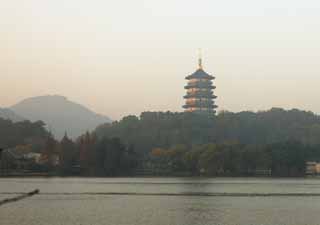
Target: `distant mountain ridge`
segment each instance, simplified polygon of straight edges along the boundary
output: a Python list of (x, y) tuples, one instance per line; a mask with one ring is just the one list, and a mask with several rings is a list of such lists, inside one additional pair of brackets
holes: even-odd
[(0, 108), (0, 118), (6, 119), (10, 120), (14, 122), (17, 122), (25, 120), (26, 119), (21, 116), (17, 114), (10, 109), (6, 108)]
[(19, 115), (23, 115), (23, 117), (29, 120), (34, 121), (41, 120), (47, 124), (49, 130), (53, 133), (55, 137), (59, 139), (63, 137), (64, 133), (67, 132), (70, 137), (75, 138), (87, 131), (94, 130), (98, 125), (111, 122), (111, 119), (106, 116), (101, 115), (94, 112), (82, 105), (71, 101), (66, 98), (67, 97), (56, 95), (48, 95), (46, 96), (41, 96), (29, 98), (23, 100), (10, 108), (13, 112)]

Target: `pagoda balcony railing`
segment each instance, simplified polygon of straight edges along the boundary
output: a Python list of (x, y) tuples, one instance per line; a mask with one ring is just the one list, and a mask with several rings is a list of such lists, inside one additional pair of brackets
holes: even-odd
[(193, 88), (191, 87), (198, 88), (196, 87), (201, 88), (214, 88), (216, 87), (212, 85), (214, 84), (210, 81), (195, 81), (193, 82), (188, 82), (186, 86), (184, 87), (187, 88)]
[(202, 83), (208, 84), (212, 84), (214, 83), (210, 80), (196, 79), (192, 79), (194, 80), (189, 80), (188, 82), (189, 84)]
[(213, 100), (211, 98), (207, 98), (205, 99), (197, 99), (193, 100), (189, 99), (186, 100), (186, 104), (209, 104), (207, 105), (213, 104)]
[(216, 110), (209, 108), (189, 108), (185, 110), (185, 112), (196, 113), (211, 113), (215, 114), (216, 112)]
[(202, 88), (200, 89), (189, 89), (187, 90), (187, 94), (191, 94), (204, 93), (211, 95), (213, 94), (213, 91), (209, 89)]
[(214, 92), (211, 90), (210, 89), (200, 90), (194, 89), (196, 90), (189, 90), (187, 91), (187, 95), (199, 94), (206, 95), (213, 95)]
[(194, 79), (189, 79), (188, 82), (212, 82), (211, 79), (201, 78), (192, 78)]

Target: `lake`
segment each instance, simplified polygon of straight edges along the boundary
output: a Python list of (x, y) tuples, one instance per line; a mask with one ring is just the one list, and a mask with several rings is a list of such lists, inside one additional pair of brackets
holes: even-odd
[(256, 178), (0, 178), (0, 199), (17, 196), (19, 193), (28, 192), (37, 188), (42, 192), (38, 195), (20, 201), (7, 204), (0, 207), (0, 225), (126, 225), (234, 225), (320, 225), (320, 179), (288, 179)]

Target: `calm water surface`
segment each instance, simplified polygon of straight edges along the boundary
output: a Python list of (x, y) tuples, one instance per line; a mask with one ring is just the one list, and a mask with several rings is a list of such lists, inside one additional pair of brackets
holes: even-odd
[(12, 197), (22, 192), (27, 192), (39, 188), (42, 194), (21, 201), (5, 205), (0, 207), (0, 225), (7, 225), (103, 225), (196, 225), (200, 224), (207, 225), (267, 225), (271, 224), (282, 225), (320, 225), (320, 179), (273, 179), (241, 178), (214, 178), (210, 179), (190, 178), (9, 178), (1, 178), (0, 183), (0, 200), (7, 197)]

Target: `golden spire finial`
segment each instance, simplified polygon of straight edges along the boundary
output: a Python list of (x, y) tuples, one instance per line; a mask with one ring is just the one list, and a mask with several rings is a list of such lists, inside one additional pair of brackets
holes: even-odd
[(200, 47), (198, 51), (198, 55), (199, 59), (198, 57), (198, 63), (199, 69), (202, 69), (202, 56)]

